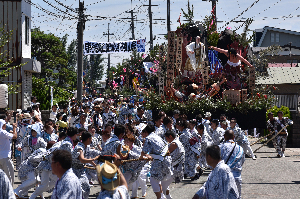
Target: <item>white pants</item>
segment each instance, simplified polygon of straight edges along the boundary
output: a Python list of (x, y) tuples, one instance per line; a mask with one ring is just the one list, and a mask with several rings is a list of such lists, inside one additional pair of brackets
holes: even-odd
[(23, 182), (22, 183), (22, 184), (17, 187), (14, 191), (18, 196), (22, 196), (27, 194), (28, 190), (35, 186), (36, 180), (37, 182), (36, 177), (34, 172), (30, 172), (29, 174), (28, 172), (27, 180)]
[(124, 172), (126, 173), (123, 173), (123, 175), (127, 183), (128, 187), (128, 191), (130, 191), (132, 188), (132, 183), (129, 183), (130, 178), (131, 180), (132, 174), (128, 172)]
[(14, 184), (14, 168), (12, 160), (8, 157), (6, 158), (4, 158), (0, 159), (0, 168), (2, 169), (9, 179), (12, 185)]
[(163, 194), (166, 195), (166, 191), (169, 190), (169, 185), (172, 183), (173, 179), (171, 176), (170, 174), (170, 176), (166, 178), (167, 179), (163, 181), (159, 181), (155, 179), (152, 177), (150, 177), (150, 181), (152, 188), (155, 193), (160, 192), (160, 187), (159, 185), (163, 186), (162, 187)]
[(55, 185), (58, 179), (58, 177), (56, 175), (52, 174), (52, 171), (43, 171), (41, 175), (41, 183), (36, 189), (32, 195), (31, 194), (30, 199), (34, 199), (40, 195), (42, 195), (42, 193), (47, 191), (53, 188), (54, 188)]
[(241, 172), (235, 170), (231, 170), (233, 175), (235, 179), (236, 185), (238, 189), (239, 193), (239, 198), (241, 198), (241, 193), (242, 183)]
[(244, 153), (253, 158), (254, 156), (252, 149), (250, 145), (251, 144), (243, 144), (241, 145), (244, 151)]
[(147, 187), (146, 181), (147, 179), (147, 175), (148, 171), (146, 170), (142, 170), (142, 171), (139, 176), (137, 180), (132, 184), (132, 193), (131, 197), (137, 197), (138, 195), (138, 188), (141, 187), (142, 192), (142, 196), (145, 196), (146, 195)]

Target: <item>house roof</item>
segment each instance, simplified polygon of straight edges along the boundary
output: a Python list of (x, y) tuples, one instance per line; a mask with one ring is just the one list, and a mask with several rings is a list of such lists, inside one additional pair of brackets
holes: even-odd
[(300, 35), (300, 32), (298, 32), (290, 30), (281, 29), (267, 26), (266, 25), (263, 29), (263, 34), (257, 46), (257, 47), (261, 47), (261, 45), (268, 30), (271, 30), (284, 33), (296, 35)]
[(256, 80), (256, 84), (300, 84), (300, 67), (272, 67), (267, 69), (268, 71), (269, 76), (267, 77), (263, 77), (259, 78)]
[(296, 63), (292, 63), (292, 66), (291, 65), (291, 63), (268, 63), (268, 67), (270, 68), (270, 67), (298, 67), (298, 64)]

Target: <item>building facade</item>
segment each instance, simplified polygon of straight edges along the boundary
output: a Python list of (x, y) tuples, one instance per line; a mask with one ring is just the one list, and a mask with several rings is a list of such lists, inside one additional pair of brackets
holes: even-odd
[(11, 74), (7, 77), (3, 78), (2, 83), (18, 86), (17, 93), (8, 95), (9, 100), (8, 108), (11, 110), (21, 109), (25, 109), (30, 106), (31, 101), (32, 89), (32, 74), (41, 72), (41, 63), (31, 58), (31, 8), (30, 1), (18, 0), (0, 0), (0, 27), (3, 27), (5, 31), (12, 31), (11, 36), (9, 40), (0, 50), (0, 52), (4, 52), (3, 57), (3, 61), (12, 60), (12, 63), (7, 67), (13, 67), (22, 64), (22, 66), (15, 68), (11, 70)]

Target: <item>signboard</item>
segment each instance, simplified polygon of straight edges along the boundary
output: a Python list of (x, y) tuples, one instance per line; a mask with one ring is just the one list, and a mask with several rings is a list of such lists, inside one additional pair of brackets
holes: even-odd
[(163, 77), (159, 75), (158, 79), (159, 93), (160, 96), (164, 96), (164, 77)]
[(242, 95), (241, 99), (242, 97), (242, 102), (246, 101), (247, 99), (247, 89), (242, 89), (241, 92), (241, 97)]
[(255, 89), (255, 68), (254, 67), (250, 67), (249, 70), (249, 89), (251, 89), (251, 90)]
[(117, 53), (122, 53), (129, 52), (129, 53), (135, 50), (138, 52), (145, 52), (145, 49), (146, 39), (142, 39), (138, 40), (123, 41), (109, 42), (101, 42), (85, 41), (84, 44), (84, 55), (94, 54), (98, 54)]
[(207, 85), (208, 84), (209, 74), (209, 68), (207, 62), (204, 62), (204, 68), (202, 69), (201, 70), (203, 82), (203, 85)]
[(171, 87), (172, 82), (173, 84), (174, 74), (174, 69), (175, 51), (175, 31), (169, 31), (168, 34), (168, 48), (167, 65), (167, 75), (166, 86), (169, 91)]
[(240, 90), (239, 90), (229, 89), (231, 90), (227, 90), (223, 91), (223, 99), (224, 97), (228, 99), (227, 100), (231, 102), (231, 104), (241, 103), (240, 102)]
[(176, 57), (176, 61), (175, 65), (176, 67), (176, 71), (179, 71), (181, 69), (182, 61), (182, 51), (183, 37), (178, 37), (177, 40), (177, 46)]

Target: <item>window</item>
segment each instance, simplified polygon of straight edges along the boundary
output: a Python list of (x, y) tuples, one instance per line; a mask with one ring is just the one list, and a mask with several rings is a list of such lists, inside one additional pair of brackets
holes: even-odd
[(279, 33), (276, 33), (276, 42), (279, 42)]
[(30, 28), (29, 21), (29, 17), (25, 16), (25, 44), (29, 44), (29, 33), (30, 29), (29, 26)]
[(274, 33), (271, 33), (271, 42), (274, 42)]

